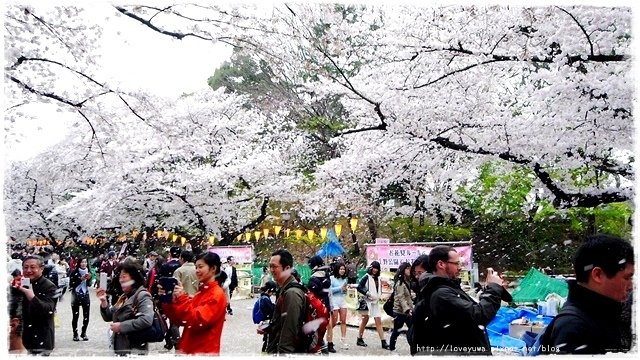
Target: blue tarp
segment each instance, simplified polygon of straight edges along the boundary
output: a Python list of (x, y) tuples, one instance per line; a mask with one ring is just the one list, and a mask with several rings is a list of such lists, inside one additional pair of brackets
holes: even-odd
[(316, 254), (317, 255), (323, 257), (327, 257), (342, 256), (345, 252), (336, 235), (333, 229), (329, 229), (327, 233), (327, 237), (328, 241), (324, 244), (322, 246)]
[(522, 340), (514, 338), (510, 336), (501, 334), (491, 330), (487, 329), (490, 345), (497, 348), (505, 348), (519, 355), (525, 355), (526, 349), (526, 343)]
[(506, 348), (511, 350), (522, 349), (521, 351), (517, 351), (519, 354), (524, 355), (524, 348), (527, 344), (521, 339), (517, 339), (509, 336), (509, 325), (513, 320), (525, 317), (531, 322), (535, 321), (537, 322), (542, 321), (545, 326), (549, 324), (553, 318), (549, 316), (539, 316), (534, 309), (525, 307), (513, 308), (505, 307), (501, 307), (492, 321), (487, 326), (487, 331), (491, 347)]

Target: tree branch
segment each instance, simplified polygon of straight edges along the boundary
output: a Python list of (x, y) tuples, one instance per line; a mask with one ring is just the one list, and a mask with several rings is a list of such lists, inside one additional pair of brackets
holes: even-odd
[(233, 231), (227, 232), (225, 231), (221, 234), (222, 236), (220, 243), (221, 246), (226, 246), (231, 244), (237, 237), (239, 235), (245, 232), (249, 229), (254, 229), (262, 222), (266, 219), (267, 215), (267, 206), (269, 202), (269, 198), (267, 195), (263, 200), (263, 201), (260, 207), (260, 215), (256, 219), (245, 225), (241, 229)]
[(525, 159), (507, 152), (498, 153), (481, 148), (473, 149), (464, 144), (455, 143), (447, 138), (441, 137), (431, 138), (430, 141), (449, 149), (469, 153), (493, 156), (514, 163), (527, 166), (531, 169), (540, 181), (555, 197), (553, 204), (558, 208), (581, 207), (593, 207), (597, 205), (631, 200), (631, 194), (615, 190), (607, 190), (585, 194), (583, 193), (569, 193), (559, 187), (553, 180), (548, 172), (544, 170), (540, 164), (529, 159)]
[(585, 29), (575, 17), (574, 15), (570, 13), (566, 10), (558, 6), (555, 7), (557, 8), (571, 17), (582, 31), (586, 38), (590, 46), (590, 52), (591, 56), (594, 56), (594, 48), (590, 38)]
[(208, 38), (192, 33), (182, 33), (164, 30), (159, 28), (152, 24), (150, 20), (143, 19), (143, 18), (135, 14), (130, 12), (122, 7), (118, 6), (114, 7), (121, 13), (133, 19), (138, 21), (143, 24), (155, 31), (168, 36), (181, 40), (186, 37), (190, 36), (204, 40), (211, 41), (216, 41), (212, 38)]

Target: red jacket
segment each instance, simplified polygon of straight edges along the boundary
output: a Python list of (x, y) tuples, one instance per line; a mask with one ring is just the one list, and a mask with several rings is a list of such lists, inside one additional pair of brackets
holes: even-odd
[(185, 293), (171, 303), (162, 305), (164, 311), (174, 324), (179, 324), (184, 327), (183, 333), (179, 343), (179, 351), (186, 354), (203, 354), (220, 355), (220, 340), (225, 319), (227, 302), (224, 291), (214, 279), (206, 284), (200, 285), (199, 290), (191, 300)]

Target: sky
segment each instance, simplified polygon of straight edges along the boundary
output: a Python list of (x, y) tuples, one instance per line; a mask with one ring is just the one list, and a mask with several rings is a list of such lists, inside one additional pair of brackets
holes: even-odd
[[(191, 38), (176, 40), (160, 34), (125, 16), (114, 16), (117, 12), (110, 4), (93, 2), (87, 9), (87, 15), (103, 25), (103, 34), (99, 49), (100, 57), (97, 78), (123, 90), (135, 90), (140, 89), (159, 96), (175, 98), (186, 92), (191, 92), (207, 87), (207, 78), (214, 74), (215, 69), (231, 56), (231, 48), (224, 44), (216, 44)], [(20, 137), (8, 139), (5, 149), (6, 161), (25, 160), (35, 156), (63, 139), (69, 126), (77, 119), (77, 115), (72, 115), (51, 111), (51, 105), (35, 104), (23, 108), (26, 116), (16, 127), (16, 133), (20, 133)], [(113, 15), (105, 19), (108, 14)]]

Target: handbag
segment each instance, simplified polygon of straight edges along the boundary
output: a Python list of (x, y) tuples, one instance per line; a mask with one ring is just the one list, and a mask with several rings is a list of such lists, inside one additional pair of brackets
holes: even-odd
[[(166, 322), (154, 303), (153, 308), (153, 320), (151, 325), (147, 328), (131, 332), (127, 334), (130, 344), (142, 345), (153, 342), (160, 342), (164, 341), (168, 328)], [(137, 299), (138, 293), (134, 296), (133, 309), (135, 315), (138, 311), (138, 306)]]
[(394, 286), (394, 290), (391, 295), (385, 302), (383, 306), (383, 309), (388, 316), (394, 317), (393, 306), (394, 308), (394, 302), (395, 288)]
[[(367, 302), (364, 297), (360, 296), (359, 297), (358, 302), (358, 306), (356, 310), (364, 312), (364, 311), (368, 311), (368, 306)], [(367, 291), (369, 286), (368, 285), (368, 280), (367, 283)]]
[(358, 306), (356, 310), (359, 311), (368, 311), (368, 307), (367, 303), (365, 299), (361, 297), (358, 301)]

